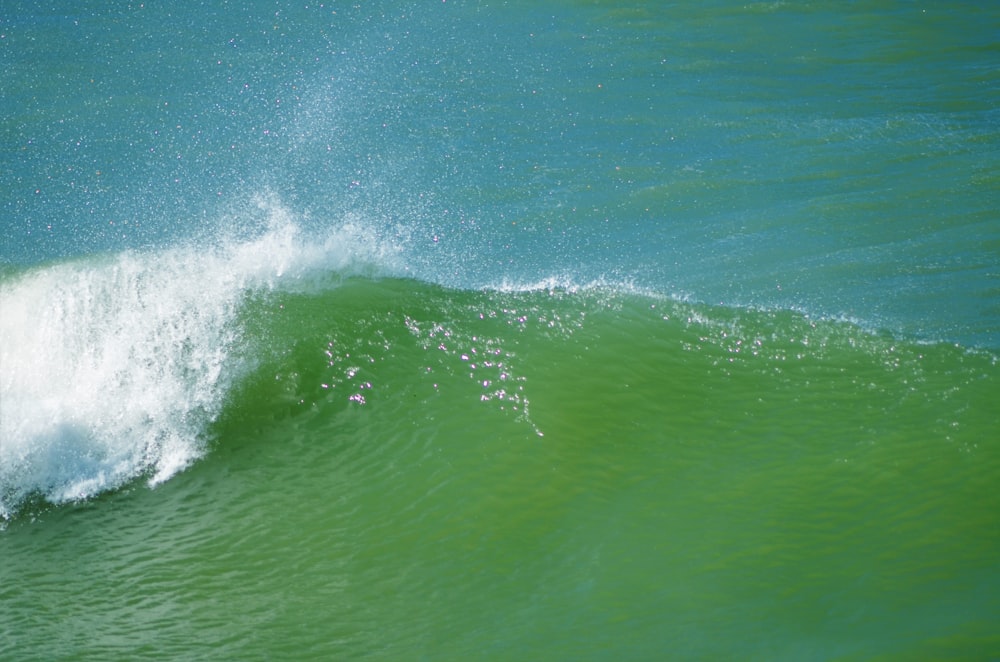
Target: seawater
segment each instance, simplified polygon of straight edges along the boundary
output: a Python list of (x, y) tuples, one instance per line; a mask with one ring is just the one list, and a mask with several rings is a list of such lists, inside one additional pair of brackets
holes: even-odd
[(436, 3), (207, 3), (196, 6), (13, 3), (0, 21), (2, 249), (0, 267), (0, 657), (15, 659), (987, 659), (997, 656), (1000, 438), (997, 176), (997, 10), (983, 4), (704, 3), (694, 6), (448, 2)]

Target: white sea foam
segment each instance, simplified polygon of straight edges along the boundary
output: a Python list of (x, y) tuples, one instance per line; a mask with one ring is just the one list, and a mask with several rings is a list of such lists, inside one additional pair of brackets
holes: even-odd
[(165, 481), (204, 453), (206, 425), (220, 412), (227, 389), (246, 367), (240, 353), (239, 307), (249, 293), (303, 285), (316, 274), (391, 266), (393, 252), (359, 224), (346, 224), (320, 239), (303, 237), (288, 211), (271, 199), (257, 203), (267, 218), (267, 228), (252, 238), (148, 252), (132, 252), (36, 268), (0, 284), (0, 519), (9, 518), (26, 498), (35, 493), (54, 503), (81, 500), (144, 475), (152, 485)]

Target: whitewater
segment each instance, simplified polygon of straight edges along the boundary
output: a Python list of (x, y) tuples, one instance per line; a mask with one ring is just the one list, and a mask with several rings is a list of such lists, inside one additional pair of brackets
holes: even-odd
[(372, 233), (348, 222), (322, 239), (304, 239), (289, 212), (272, 198), (255, 200), (255, 212), (265, 223), (258, 237), (236, 237), (224, 229), (209, 244), (190, 242), (174, 248), (106, 254), (24, 269), (0, 280), (0, 365), (4, 366), (0, 397), (0, 516), (8, 520), (27, 497), (40, 496), (53, 503), (77, 502), (145, 475), (151, 487), (169, 478), (205, 453), (205, 426), (218, 416), (228, 390), (254, 366), (253, 348), (245, 348), (238, 318), (242, 302), (277, 289), (320, 287), (319, 281), (362, 273), (393, 273), (395, 249), (380, 245)]

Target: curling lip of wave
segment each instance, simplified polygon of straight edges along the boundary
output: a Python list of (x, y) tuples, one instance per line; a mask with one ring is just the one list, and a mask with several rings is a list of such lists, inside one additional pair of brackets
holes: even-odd
[(35, 268), (0, 283), (4, 313), (0, 318), (0, 362), (3, 366), (0, 407), (0, 519), (11, 517), (28, 497), (37, 494), (54, 503), (82, 500), (146, 475), (152, 486), (170, 478), (204, 453), (206, 425), (218, 415), (229, 387), (251, 366), (250, 352), (241, 349), (238, 311), (247, 294), (285, 288), (327, 286), (323, 274), (393, 272), (398, 251), (361, 225), (348, 223), (320, 240), (304, 237), (289, 213), (274, 201), (257, 201), (269, 218), (266, 231), (243, 241), (223, 240), (208, 247), (182, 246), (155, 252), (132, 252)]

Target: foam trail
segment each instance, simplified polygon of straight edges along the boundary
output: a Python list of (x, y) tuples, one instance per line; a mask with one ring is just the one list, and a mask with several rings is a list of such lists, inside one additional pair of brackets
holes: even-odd
[(0, 519), (10, 518), (24, 501), (35, 493), (54, 503), (81, 500), (144, 475), (154, 485), (173, 476), (203, 454), (205, 426), (220, 412), (228, 386), (247, 368), (237, 349), (241, 338), (237, 312), (247, 294), (302, 283), (310, 273), (349, 269), (385, 256), (373, 237), (350, 225), (321, 241), (305, 241), (288, 213), (274, 202), (259, 202), (269, 216), (269, 228), (254, 239), (218, 243), (210, 247), (180, 247), (154, 253), (128, 252), (99, 259), (40, 267), (0, 284)]

